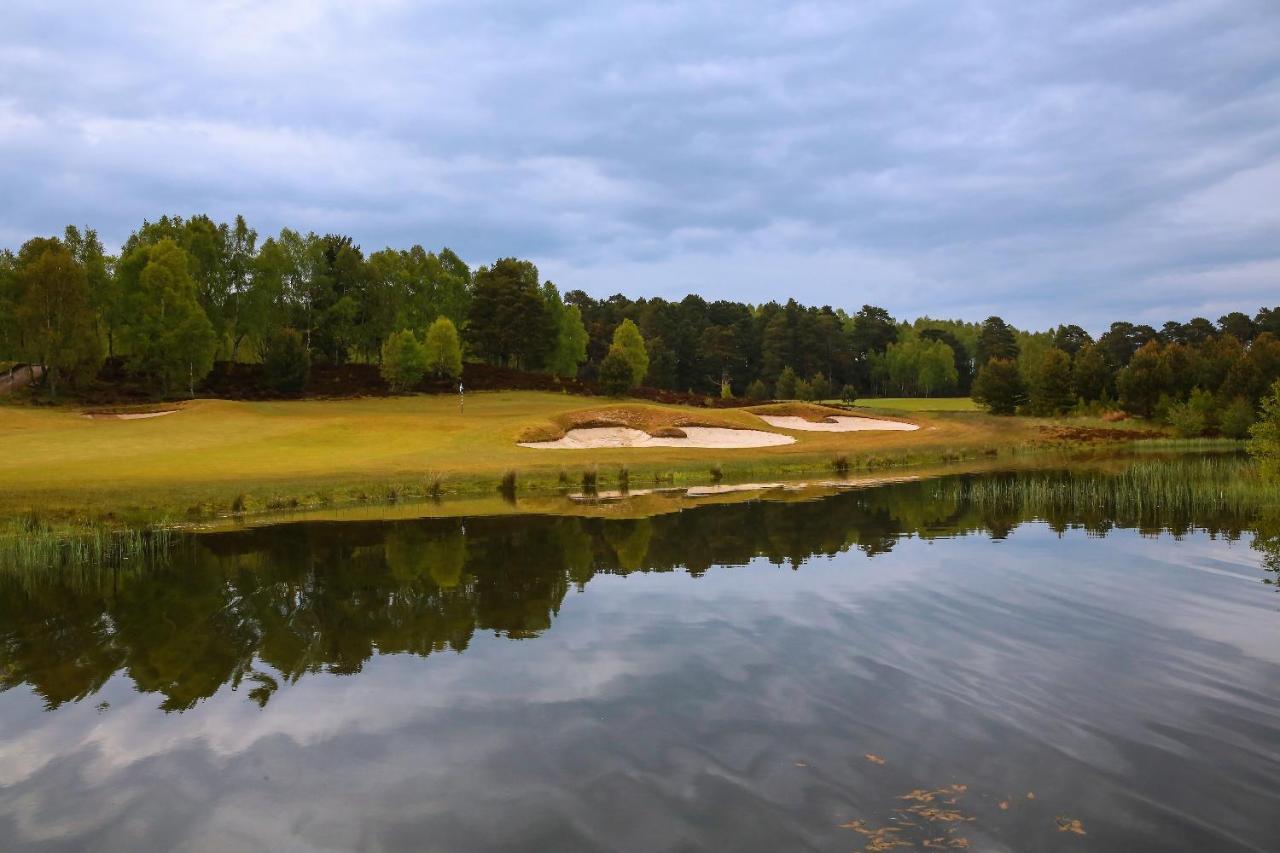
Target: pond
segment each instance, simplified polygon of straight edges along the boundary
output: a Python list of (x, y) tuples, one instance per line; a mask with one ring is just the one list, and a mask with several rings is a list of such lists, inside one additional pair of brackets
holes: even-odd
[(1237, 515), (1132, 517), (984, 502), (940, 481), (891, 485), (808, 499), (802, 494), (686, 508), (648, 518), (526, 516), (299, 523), (183, 537), (165, 565), (0, 579), (0, 850), (275, 850), (761, 850), (977, 849), (982, 850), (1274, 850), (1280, 835), (1280, 598), (1274, 585), (1275, 539)]

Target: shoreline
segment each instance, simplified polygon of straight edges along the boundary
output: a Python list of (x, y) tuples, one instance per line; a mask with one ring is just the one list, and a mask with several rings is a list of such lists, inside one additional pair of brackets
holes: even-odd
[[(840, 432), (791, 432), (794, 443), (754, 448), (621, 447), (548, 453), (518, 446), (524, 431), (591, 415), (593, 399), (543, 392), (483, 392), (468, 400), (466, 415), (458, 413), (454, 400), (424, 395), (359, 400), (238, 403), (216, 400), (192, 400), (170, 416), (125, 420), (84, 418), (78, 409), (0, 407), (0, 435), (12, 451), (0, 464), (0, 521), (36, 514), (49, 519), (127, 525), (199, 523), (227, 516), (390, 503), (411, 499), (493, 497), (511, 471), (518, 496), (554, 495), (591, 481), (597, 489), (687, 486), (881, 472), (993, 459), (1007, 462), (1017, 455), (1084, 446), (1049, 434), (1064, 421), (999, 417), (979, 413), (903, 412), (920, 430)], [(656, 419), (707, 419), (705, 410), (630, 401), (605, 403), (605, 408), (630, 407)], [(718, 410), (723, 426), (765, 427), (758, 417), (744, 410)], [(1116, 435), (1096, 445), (1116, 447)]]

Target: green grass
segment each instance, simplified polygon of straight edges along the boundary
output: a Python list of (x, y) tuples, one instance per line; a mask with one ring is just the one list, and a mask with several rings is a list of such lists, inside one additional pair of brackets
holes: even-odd
[(55, 572), (64, 577), (96, 577), (125, 567), (138, 568), (162, 564), (167, 561), (177, 535), (173, 529), (164, 526), (119, 529), (101, 522), (67, 523), (48, 523), (36, 514), (0, 522), (0, 571), (29, 578)]
[[(923, 429), (915, 432), (795, 433), (797, 443), (779, 447), (726, 450), (663, 448), (554, 451), (518, 447), (517, 439), (530, 428), (556, 429), (556, 423), (586, 410), (617, 408), (618, 401), (542, 392), (493, 392), (470, 395), (463, 415), (451, 395), (273, 402), (193, 401), (174, 414), (146, 420), (93, 420), (72, 408), (0, 406), (0, 439), (8, 451), (0, 457), (0, 515), (11, 517), (36, 509), (47, 514), (108, 518), (124, 523), (148, 522), (163, 516), (196, 519), (234, 510), (246, 512), (447, 494), (492, 494), (507, 471), (516, 472), (519, 492), (557, 489), (562, 469), (599, 467), (601, 488), (610, 487), (624, 465), (633, 484), (665, 477), (676, 483), (706, 482), (711, 465), (718, 466), (726, 480), (828, 471), (834, 454), (846, 454), (851, 470), (869, 470), (974, 457), (1037, 444), (1035, 427), (1021, 420), (977, 415), (961, 418), (914, 416)], [(749, 412), (632, 404), (633, 408), (659, 410), (756, 429), (771, 429)]]
[(1083, 470), (1023, 473), (1015, 476), (971, 478), (939, 482), (933, 496), (966, 502), (993, 509), (1015, 509), (1025, 513), (1048, 516), (1063, 512), (1095, 511), (1115, 519), (1151, 518), (1173, 514), (1202, 516), (1216, 514), (1247, 516), (1265, 508), (1280, 506), (1280, 483), (1263, 479), (1252, 461), (1242, 456), (1217, 455), (1166, 460), (1133, 460), (1117, 471)]
[(918, 412), (981, 412), (985, 410), (968, 397), (942, 397), (938, 398), (860, 398), (853, 404), (864, 408)]

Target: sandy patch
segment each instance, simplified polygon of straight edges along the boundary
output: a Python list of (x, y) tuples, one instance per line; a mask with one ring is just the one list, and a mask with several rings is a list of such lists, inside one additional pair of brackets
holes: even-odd
[(725, 449), (773, 446), (795, 443), (794, 437), (757, 430), (686, 426), (681, 428), (685, 437), (654, 437), (641, 430), (624, 427), (595, 427), (571, 429), (561, 438), (553, 441), (520, 442), (519, 446), (540, 449), (589, 449), (635, 447), (683, 447)]
[(863, 417), (841, 416), (832, 416), (823, 421), (812, 421), (796, 416), (783, 416), (759, 414), (756, 416), (771, 426), (779, 428), (800, 431), (837, 432), (880, 431), (912, 431), (920, 429), (918, 425), (905, 422)]
[(126, 420), (147, 419), (165, 416), (179, 411), (176, 409), (157, 411), (147, 412), (103, 413), (93, 412), (84, 413), (83, 417), (98, 420)]

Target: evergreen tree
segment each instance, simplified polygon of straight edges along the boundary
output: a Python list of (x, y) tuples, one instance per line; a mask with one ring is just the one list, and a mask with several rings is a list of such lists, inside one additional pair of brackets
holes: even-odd
[(795, 399), (797, 395), (797, 390), (798, 378), (796, 372), (789, 366), (785, 366), (778, 377), (775, 388), (775, 397), (782, 400)]
[(980, 368), (973, 384), (972, 397), (976, 402), (986, 405), (993, 414), (1002, 415), (1012, 415), (1026, 399), (1024, 386), (1016, 362), (1011, 359), (993, 358)]
[(1126, 410), (1144, 416), (1151, 416), (1159, 398), (1170, 391), (1171, 375), (1159, 341), (1151, 340), (1136, 351), (1125, 368), (1120, 371), (1115, 381), (1120, 401)]
[(311, 365), (309, 352), (306, 347), (303, 337), (298, 331), (290, 328), (281, 328), (270, 332), (263, 346), (263, 366), (266, 383), (273, 389), (284, 392), (299, 392), (303, 390), (309, 378)]
[(555, 343), (556, 329), (538, 283), (538, 270), (531, 262), (504, 257), (490, 267), (482, 267), (475, 273), (473, 294), (468, 315), (468, 338), (478, 355), (492, 363), (530, 369), (542, 366)]
[(1099, 400), (1109, 395), (1111, 390), (1112, 374), (1102, 349), (1097, 344), (1087, 344), (1076, 354), (1072, 368), (1072, 387), (1076, 394), (1086, 402)]
[(1013, 329), (997, 316), (990, 316), (983, 322), (977, 341), (976, 364), (980, 368), (992, 359), (1016, 360), (1020, 351)]
[(1033, 414), (1045, 416), (1057, 415), (1067, 411), (1072, 406), (1074, 399), (1070, 359), (1065, 351), (1053, 347), (1043, 354), (1033, 374), (1030, 390), (1029, 408)]
[(620, 396), (626, 393), (632, 386), (634, 373), (630, 362), (619, 348), (612, 347), (601, 364), (599, 372), (599, 378), (601, 386), (606, 393), (615, 396)]

